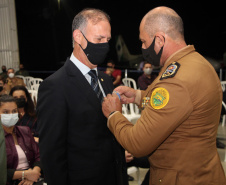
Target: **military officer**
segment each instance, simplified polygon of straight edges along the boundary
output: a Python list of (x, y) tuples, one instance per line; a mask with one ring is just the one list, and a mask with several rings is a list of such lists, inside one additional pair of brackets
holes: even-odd
[[(157, 7), (146, 14), (142, 20), (140, 26), (140, 39), (142, 43), (142, 49), (143, 57), (153, 65), (162, 67), (158, 77), (145, 91), (136, 90), (124, 86), (118, 87), (114, 90), (120, 95), (121, 102), (116, 94), (106, 96), (102, 105), (103, 114), (108, 118), (108, 127), (122, 146), (136, 157), (149, 156), (150, 168), (150, 184), (175, 185), (190, 185), (213, 184), (226, 185), (225, 175), (219, 157), (216, 146), (216, 135), (221, 111), (222, 93), (220, 82), (218, 77), (214, 69), (208, 61), (197, 52), (195, 50), (194, 46), (186, 44), (184, 38), (183, 22), (179, 15), (173, 10), (167, 7)], [(140, 106), (143, 110), (140, 118), (135, 125), (128, 121), (121, 113), (121, 103), (135, 103)]]

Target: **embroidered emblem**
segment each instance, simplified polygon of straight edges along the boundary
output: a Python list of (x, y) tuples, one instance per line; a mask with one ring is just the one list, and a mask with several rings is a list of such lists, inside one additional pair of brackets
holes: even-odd
[(150, 97), (144, 97), (142, 101), (142, 103), (141, 108), (144, 109), (146, 107), (150, 100)]
[(164, 88), (156, 88), (152, 93), (150, 102), (151, 106), (155, 109), (160, 109), (166, 106), (169, 100), (169, 92)]
[(180, 66), (181, 65), (177, 62), (172, 62), (174, 63), (170, 64), (162, 75), (160, 79), (160, 80), (174, 77), (178, 70)]

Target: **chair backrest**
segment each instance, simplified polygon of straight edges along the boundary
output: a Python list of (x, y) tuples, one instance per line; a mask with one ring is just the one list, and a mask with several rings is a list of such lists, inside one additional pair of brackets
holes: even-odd
[(41, 84), (32, 84), (34, 85), (30, 85), (30, 90), (34, 90), (38, 91), (38, 89), (40, 85)]
[[(134, 79), (130, 78), (123, 78), (122, 81), (124, 85), (130, 87), (134, 89), (137, 89), (136, 81)], [(139, 114), (139, 110), (138, 106), (132, 103), (129, 104), (130, 114)]]
[(26, 76), (25, 78), (24, 76), (25, 81), (25, 85), (26, 85), (28, 89), (31, 89), (30, 85), (30, 81), (34, 78), (30, 76)]
[(123, 78), (122, 81), (124, 85), (130, 87), (134, 89), (137, 89), (136, 81), (134, 79), (130, 78)]
[(30, 86), (35, 84), (39, 84), (40, 86), (40, 83), (44, 80), (40, 78), (33, 78), (29, 81), (30, 85)]
[(35, 107), (37, 103), (38, 91), (37, 90), (28, 90), (31, 96), (31, 99), (33, 100)]
[(221, 85), (223, 93), (226, 89), (226, 81), (221, 81)]

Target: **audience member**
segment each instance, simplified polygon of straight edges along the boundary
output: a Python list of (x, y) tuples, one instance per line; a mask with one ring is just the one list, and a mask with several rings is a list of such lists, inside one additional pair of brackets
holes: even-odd
[(19, 69), (20, 70), (16, 71), (15, 75), (28, 76), (29, 76), (29, 72), (25, 69), (23, 64), (21, 64), (19, 65)]
[(30, 128), (36, 142), (38, 142), (37, 122), (37, 120), (35, 108), (34, 104), (28, 91), (25, 86), (16, 86), (12, 88), (10, 92), (10, 95), (14, 97), (17, 101), (16, 101), (17, 103), (19, 115), (19, 120), (16, 125), (21, 126), (27, 126)]
[(114, 87), (116, 87), (122, 84), (121, 77), (122, 77), (121, 72), (121, 70), (115, 69), (115, 62), (113, 60), (109, 60), (107, 63), (107, 67), (106, 74), (108, 74), (108, 75), (113, 77), (113, 83)]
[(0, 98), (0, 111), (1, 123), (4, 130), (7, 156), (7, 185), (12, 185), (20, 183), (20, 185), (25, 184), (31, 185), (35, 182), (37, 182), (41, 174), (41, 166), (40, 162), (39, 149), (37, 144), (34, 140), (29, 127), (19, 126), (15, 126), (19, 118), (18, 115), (18, 108), (15, 100), (12, 96), (8, 95), (2, 95)]
[(6, 80), (8, 76), (7, 77), (7, 73), (6, 66), (4, 64), (2, 67), (2, 73), (0, 73), (0, 77), (1, 75), (5, 81)]
[(0, 185), (6, 185), (7, 173), (6, 153), (5, 142), (4, 131), (2, 126), (0, 123)]
[(8, 95), (10, 91), (14, 86), (21, 85), (25, 86), (25, 84), (22, 78), (15, 77), (14, 69), (13, 68), (9, 68), (7, 73), (8, 77), (6, 80), (5, 88), (7, 92)]
[(7, 91), (5, 89), (5, 80), (1, 75), (0, 78), (0, 95), (7, 94)]
[(146, 90), (149, 85), (154, 81), (157, 76), (152, 74), (153, 69), (151, 64), (147, 62), (144, 63), (143, 71), (144, 73), (138, 78), (138, 82), (137, 83), (139, 89), (140, 87), (140, 90)]
[[(126, 150), (125, 153), (126, 160), (127, 164), (127, 168), (134, 166), (136, 167), (143, 168), (150, 168), (150, 163), (149, 165), (148, 157), (138, 157), (140, 158), (135, 157), (130, 153)], [(150, 170), (148, 170), (146, 174), (144, 179), (143, 180), (141, 185), (149, 185)], [(129, 176), (128, 177), (128, 181), (133, 180), (133, 177)]]

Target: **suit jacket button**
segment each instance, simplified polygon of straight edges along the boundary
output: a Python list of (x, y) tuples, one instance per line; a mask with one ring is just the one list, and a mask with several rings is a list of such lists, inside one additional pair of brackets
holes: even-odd
[(160, 178), (159, 180), (160, 184), (162, 181)]

